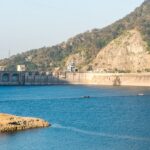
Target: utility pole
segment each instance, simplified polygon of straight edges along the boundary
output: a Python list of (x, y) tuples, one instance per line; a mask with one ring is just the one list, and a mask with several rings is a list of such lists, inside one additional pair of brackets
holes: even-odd
[(8, 53), (8, 58), (10, 58), (11, 54), (11, 53), (10, 49)]

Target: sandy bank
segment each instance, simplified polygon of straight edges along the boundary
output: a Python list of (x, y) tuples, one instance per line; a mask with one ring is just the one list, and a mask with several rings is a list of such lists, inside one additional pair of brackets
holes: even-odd
[(29, 129), (37, 128), (41, 128), (50, 126), (50, 124), (48, 122), (38, 118), (22, 117), (6, 114), (0, 114), (0, 133), (7, 132), (12, 132), (24, 130)]

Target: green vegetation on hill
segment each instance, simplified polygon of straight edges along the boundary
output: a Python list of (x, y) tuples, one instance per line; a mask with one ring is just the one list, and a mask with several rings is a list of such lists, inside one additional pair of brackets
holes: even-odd
[(12, 58), (2, 60), (0, 61), (0, 65), (6, 65), (9, 70), (14, 70), (16, 65), (19, 64), (26, 64), (28, 70), (50, 71), (54, 69), (55, 67), (59, 67), (63, 69), (65, 65), (67, 59), (70, 55), (79, 53), (83, 58), (84, 56), (84, 62), (78, 66), (81, 68), (89, 64), (96, 57), (100, 50), (104, 47), (114, 39), (121, 35), (125, 30), (135, 29), (135, 28), (139, 30), (142, 34), (143, 38), (143, 40), (147, 42), (148, 46), (148, 50), (150, 51), (150, 0), (146, 0), (141, 6), (135, 9), (135, 11), (128, 15), (124, 18), (114, 23), (113, 24), (102, 29), (93, 29), (92, 31), (88, 31), (82, 34), (80, 34), (74, 37), (69, 39), (66, 43), (62, 43), (55, 46), (49, 47), (44, 47), (39, 49), (33, 50), (20, 54), (10, 57)]

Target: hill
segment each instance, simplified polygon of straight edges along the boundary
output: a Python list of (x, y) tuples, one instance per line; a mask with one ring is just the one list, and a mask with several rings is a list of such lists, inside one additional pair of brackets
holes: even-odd
[[(0, 61), (0, 65), (3, 66), (3, 65), (8, 67), (6, 68), (10, 70), (15, 70), (17, 64), (26, 64), (27, 67), (29, 71), (33, 70), (44, 71), (50, 71), (54, 70), (54, 68), (58, 67), (62, 70), (66, 69), (66, 65), (71, 61), (73, 60), (76, 62), (77, 68), (81, 71), (93, 70), (92, 69), (91, 65), (93, 62), (93, 60), (98, 59), (98, 56), (101, 51), (105, 47), (111, 42), (121, 36), (126, 31), (131, 30), (135, 30), (135, 29), (139, 32), (141, 36), (141, 40), (145, 42), (147, 46), (146, 47), (146, 51), (150, 51), (150, 0), (146, 0), (140, 7), (136, 8), (134, 12), (131, 13), (122, 19), (102, 29), (94, 29), (78, 35), (72, 38), (71, 38), (66, 42), (64, 42), (55, 46), (49, 47), (45, 47), (38, 49), (33, 50), (20, 54), (13, 56), (8, 59), (4, 59)], [(114, 50), (115, 49), (112, 49), (112, 54)], [(94, 68), (95, 70), (95, 65)]]

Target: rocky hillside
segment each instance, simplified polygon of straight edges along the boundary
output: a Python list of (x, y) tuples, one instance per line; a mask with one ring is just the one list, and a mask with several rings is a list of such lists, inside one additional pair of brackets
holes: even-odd
[[(88, 31), (82, 34), (80, 34), (72, 38), (71, 38), (66, 42), (64, 42), (55, 46), (49, 47), (44, 47), (39, 49), (33, 50), (20, 54), (10, 57), (12, 58), (2, 60), (0, 61), (0, 65), (2, 65), (6, 66), (10, 70), (14, 70), (17, 63), (18, 64), (26, 64), (28, 70), (51, 71), (55, 68), (58, 67), (62, 69), (60, 70), (64, 70), (69, 62), (73, 60), (77, 60), (76, 61), (77, 66), (81, 72), (82, 71), (92, 70), (92, 66), (91, 65), (93, 61), (93, 60), (97, 62), (101, 60), (98, 60), (99, 53), (103, 50), (103, 48), (107, 46), (110, 47), (108, 44), (126, 32), (124, 31), (130, 30), (137, 29), (141, 36), (141, 40), (145, 42), (147, 44), (146, 49), (146, 51), (150, 51), (150, 0), (146, 0), (141, 6), (135, 9), (136, 10), (122, 19), (114, 23), (113, 24), (102, 29), (93, 29), (92, 31)], [(133, 71), (132, 70), (126, 66), (121, 66), (127, 70)], [(96, 65), (94, 65), (94, 69), (96, 70)], [(112, 54), (114, 50), (114, 49), (111, 50)], [(115, 52), (114, 52), (115, 55), (117, 53)]]
[(140, 32), (137, 30), (128, 30), (130, 31), (126, 31), (120, 36), (111, 42), (104, 48), (99, 52), (96, 58), (93, 62), (92, 65), (93, 70), (97, 72), (118, 72), (122, 73), (137, 72), (146, 72), (150, 71), (150, 54), (147, 50), (147, 43), (142, 40), (142, 36)]

